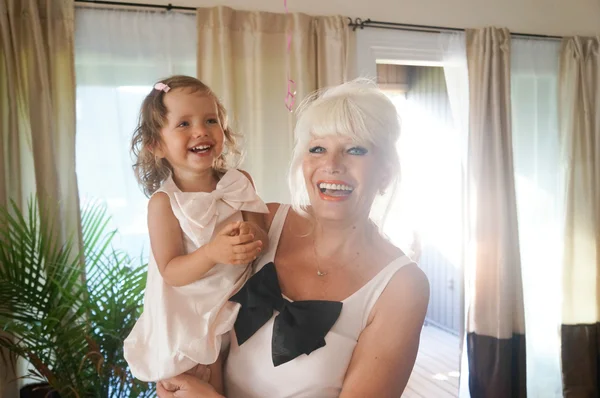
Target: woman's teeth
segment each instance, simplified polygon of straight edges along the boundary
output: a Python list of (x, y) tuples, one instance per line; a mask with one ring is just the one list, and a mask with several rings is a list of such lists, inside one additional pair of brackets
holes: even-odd
[(348, 195), (355, 189), (351, 186), (344, 184), (319, 183), (318, 187), (322, 194), (326, 194), (332, 196), (344, 196)]

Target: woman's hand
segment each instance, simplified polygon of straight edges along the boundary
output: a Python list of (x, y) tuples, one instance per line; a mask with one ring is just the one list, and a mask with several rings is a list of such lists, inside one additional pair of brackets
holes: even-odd
[(262, 246), (261, 248), (263, 252), (267, 251), (269, 247), (268, 230), (266, 223), (265, 215), (260, 213), (246, 212), (242, 212), (244, 220), (240, 225), (240, 234), (249, 233), (253, 235), (255, 239), (262, 242)]
[(226, 398), (216, 392), (214, 388), (209, 384), (203, 381), (198, 378), (188, 374), (184, 374), (165, 380), (169, 385), (177, 389), (174, 391), (168, 391), (161, 382), (157, 383), (157, 394), (159, 398)]

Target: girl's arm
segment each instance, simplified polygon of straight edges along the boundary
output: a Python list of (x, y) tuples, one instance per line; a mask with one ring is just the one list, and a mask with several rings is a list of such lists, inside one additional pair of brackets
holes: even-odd
[(362, 332), (353, 353), (343, 384), (340, 398), (374, 397), (387, 398), (396, 398), (401, 396), (407, 384), (417, 356), (421, 331), (427, 309), (429, 298), (429, 283), (424, 273), (415, 265), (409, 265), (397, 272), (381, 295), (372, 311), (368, 324)]
[(260, 251), (261, 242), (254, 240), (252, 234), (239, 234), (239, 223), (230, 223), (221, 230), (213, 240), (189, 254), (185, 254), (182, 230), (177, 219), (173, 213), (168, 195), (160, 192), (151, 197), (148, 207), (148, 223), (151, 247), (153, 255), (164, 281), (171, 286), (183, 286), (201, 279), (215, 264), (220, 263), (246, 265), (255, 259)]

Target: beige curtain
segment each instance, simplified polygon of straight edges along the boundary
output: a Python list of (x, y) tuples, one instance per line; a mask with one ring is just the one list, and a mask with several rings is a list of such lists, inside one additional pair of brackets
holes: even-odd
[(576, 37), (563, 40), (561, 52), (559, 97), (560, 127), (565, 150), (567, 171), (565, 237), (563, 272), (563, 289), (562, 363), (564, 396), (570, 398), (600, 396), (600, 197), (600, 38), (586, 38)]
[[(62, 237), (75, 233), (75, 239), (79, 242), (79, 210), (75, 169), (75, 85), (73, 44), (74, 18), (73, 0), (0, 0), (0, 205), (5, 206), (11, 199), (21, 206), (26, 204), (31, 195), (37, 194), (44, 208), (49, 210), (47, 214), (60, 221)], [(9, 386), (6, 381), (12, 377), (6, 369), (0, 369), (0, 397), (16, 396), (15, 385)]]
[[(289, 112), (285, 106), (288, 76), (296, 82), (296, 107), (306, 95), (319, 88), (344, 82), (352, 77), (355, 60), (353, 56), (353, 34), (347, 25), (347, 19), (342, 17), (314, 17), (303, 14), (278, 14), (274, 13), (238, 11), (225, 7), (197, 9), (198, 31), (198, 77), (206, 83), (222, 98), (231, 117), (234, 127), (244, 135), (246, 158), (243, 166), (253, 177), (260, 195), (267, 201), (289, 202), (286, 176), (293, 145), (294, 114)], [(292, 34), (290, 52), (286, 49), (288, 31)]]
[(467, 53), (470, 93), (468, 158), (467, 162), (470, 241), (473, 248), (468, 265), (469, 295), (469, 312), (467, 322), (467, 352), (469, 364), (469, 389), (473, 397), (499, 398), (526, 397), (524, 315), (512, 149), (510, 87), (510, 33), (505, 29), (487, 28), (467, 31)]

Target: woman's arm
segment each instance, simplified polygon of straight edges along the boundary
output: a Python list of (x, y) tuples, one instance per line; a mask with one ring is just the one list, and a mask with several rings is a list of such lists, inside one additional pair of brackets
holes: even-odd
[(240, 226), (240, 234), (253, 234), (254, 239), (261, 242), (261, 251), (266, 251), (269, 245), (268, 234), (266, 224), (265, 215), (260, 213), (248, 212), (243, 212), (243, 216), (244, 222)]
[[(160, 273), (166, 283), (172, 286), (183, 286), (201, 279), (215, 264), (220, 263), (246, 265), (258, 255), (261, 243), (254, 240), (251, 234), (239, 234), (239, 223), (231, 223), (224, 227), (213, 240), (189, 254), (185, 254), (183, 237), (180, 225), (172, 210), (169, 197), (163, 193), (157, 193), (151, 197), (148, 206), (148, 224), (151, 248)], [(234, 233), (238, 236), (230, 236)]]
[(340, 398), (377, 397), (383, 398), (387, 397), (396, 398), (401, 396), (407, 384), (415, 362), (418, 350), (420, 335), (427, 309), (429, 298), (429, 283), (424, 273), (415, 265), (409, 265), (397, 272), (379, 298), (370, 316), (369, 322), (360, 336), (344, 380)]
[[(261, 251), (267, 251), (269, 242), (268, 235), (267, 219), (269, 215), (265, 215), (260, 213), (248, 212), (243, 212), (243, 218), (246, 224), (242, 226), (240, 233), (252, 233), (256, 240), (260, 240), (262, 242)], [(252, 178), (249, 173), (243, 170), (239, 170), (250, 182), (255, 190), (256, 189)]]

